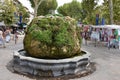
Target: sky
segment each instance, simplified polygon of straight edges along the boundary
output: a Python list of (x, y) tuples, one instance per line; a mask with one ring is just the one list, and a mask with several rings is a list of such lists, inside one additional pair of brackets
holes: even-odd
[(35, 11), (33, 10), (29, 1), (30, 0), (19, 0), (23, 5), (24, 6), (28, 8), (30, 12), (31, 12)]
[[(23, 5), (24, 6), (28, 8), (30, 12), (31, 12), (35, 11), (31, 8), (31, 5), (29, 1), (30, 0), (19, 0)], [(64, 4), (64, 3), (68, 3), (72, 1), (73, 0), (57, 0), (58, 4), (58, 6), (60, 6)], [(100, 5), (103, 1), (104, 0), (100, 0), (100, 4), (99, 2)], [(76, 0), (80, 2), (83, 0)]]
[[(23, 5), (24, 6), (28, 8), (30, 12), (33, 12), (33, 8), (32, 10), (31, 5), (29, 1), (30, 0), (19, 0)], [(64, 4), (64, 3), (68, 3), (72, 1), (73, 0), (57, 0), (58, 4), (58, 6), (60, 6)], [(81, 2), (81, 0), (76, 0), (79, 1)]]
[[(60, 6), (64, 4), (64, 3), (68, 3), (73, 1), (71, 0), (57, 0), (58, 4), (58, 6)], [(80, 2), (83, 0), (76, 0)]]

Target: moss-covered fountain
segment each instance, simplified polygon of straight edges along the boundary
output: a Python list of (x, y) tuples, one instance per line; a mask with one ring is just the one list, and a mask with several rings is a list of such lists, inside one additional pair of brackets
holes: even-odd
[(34, 57), (43, 58), (53, 59), (57, 59), (64, 58), (73, 57), (74, 55), (81, 54), (80, 51), (81, 53), (80, 46), (80, 42), (76, 29), (76, 25), (75, 20), (69, 17), (61, 17), (55, 16), (57, 17), (50, 16), (52, 17), (36, 18), (35, 18), (29, 26), (25, 37), (24, 40), (24, 48), (27, 52), (29, 54)]
[[(76, 22), (73, 18), (67, 17), (53, 16), (53, 15), (51, 16), (38, 17), (34, 19), (33, 19), (30, 25), (28, 26), (24, 40), (24, 49), (19, 51), (15, 51), (13, 57), (14, 55), (14, 70), (23, 74), (25, 73), (37, 76), (46, 77), (67, 76), (65, 75), (75, 75), (79, 73), (82, 74), (82, 72), (86, 71), (90, 72), (92, 68), (90, 66), (90, 54), (87, 52), (81, 50), (81, 40), (80, 31), (78, 27), (76, 27)], [(16, 65), (18, 68), (18, 65), (20, 69), (16, 68)]]

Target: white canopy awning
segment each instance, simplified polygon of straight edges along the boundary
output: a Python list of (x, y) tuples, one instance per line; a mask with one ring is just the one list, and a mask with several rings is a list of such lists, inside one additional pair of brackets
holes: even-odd
[(93, 25), (90, 27), (97, 28), (101, 28), (114, 29), (120, 29), (120, 25)]

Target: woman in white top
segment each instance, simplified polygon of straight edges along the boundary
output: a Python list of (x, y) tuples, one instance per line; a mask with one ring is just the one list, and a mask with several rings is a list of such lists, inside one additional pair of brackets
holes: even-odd
[(94, 41), (95, 41), (95, 45), (94, 45), (96, 48), (96, 42), (99, 41), (100, 41), (100, 35), (99, 31), (98, 31), (95, 29), (94, 28), (91, 34), (91, 40)]

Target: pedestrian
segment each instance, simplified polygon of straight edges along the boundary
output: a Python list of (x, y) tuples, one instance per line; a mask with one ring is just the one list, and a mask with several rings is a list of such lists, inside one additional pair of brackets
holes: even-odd
[(0, 45), (2, 45), (4, 49), (6, 47), (5, 44), (4, 38), (3, 35), (4, 34), (2, 30), (0, 30)]
[(8, 44), (11, 38), (10, 33), (11, 35), (11, 32), (9, 28), (10, 27), (7, 27), (5, 33), (5, 39)]
[(120, 29), (118, 29), (118, 47), (120, 50)]
[(107, 35), (108, 39), (108, 45), (107, 46), (109, 50), (111, 48), (111, 44), (112, 36), (113, 36), (112, 29), (108, 29), (107, 32), (108, 37)]
[(16, 44), (18, 39), (18, 35), (17, 31), (15, 31), (14, 36), (15, 44)]
[(99, 28), (94, 28), (91, 34), (91, 40), (94, 41), (94, 46), (96, 47), (98, 41), (99, 43), (100, 39), (100, 33)]

